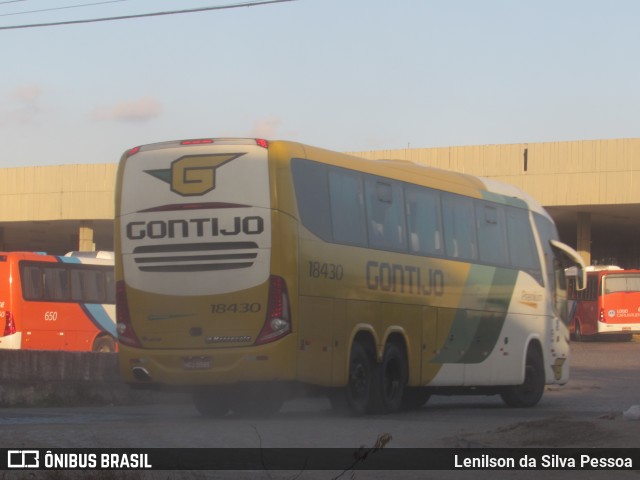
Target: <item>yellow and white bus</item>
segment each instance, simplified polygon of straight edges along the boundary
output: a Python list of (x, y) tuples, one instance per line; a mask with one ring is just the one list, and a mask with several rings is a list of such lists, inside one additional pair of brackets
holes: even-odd
[(372, 161), (291, 142), (248, 139), (200, 139), (151, 144), (126, 151), (119, 166), (116, 193), (116, 287), (120, 366), (124, 379), (131, 384), (159, 388), (172, 387), (192, 390), (197, 409), (204, 415), (225, 415), (228, 411), (272, 413), (300, 386), (323, 387), (335, 406), (348, 406), (354, 413), (391, 412), (424, 404), (431, 394), (500, 394), (508, 406), (525, 407), (536, 405), (548, 383), (564, 384), (569, 376), (569, 344), (564, 267), (585, 267), (576, 251), (558, 241), (555, 225), (541, 206), (517, 188), (489, 180), (399, 161)]

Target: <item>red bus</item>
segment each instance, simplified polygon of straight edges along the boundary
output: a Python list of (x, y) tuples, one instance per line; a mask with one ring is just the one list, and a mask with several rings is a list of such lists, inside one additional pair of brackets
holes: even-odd
[(570, 333), (573, 339), (580, 341), (602, 335), (614, 335), (618, 338), (625, 340), (630, 340), (633, 334), (640, 334), (640, 270), (624, 270), (615, 266), (588, 266), (587, 271), (587, 280), (586, 289), (577, 292), (575, 285), (575, 277), (568, 276), (568, 296), (570, 312)]
[(28, 252), (0, 252), (0, 349), (60, 350), (116, 352), (115, 303), (115, 292), (113, 258), (112, 252), (76, 252), (61, 256), (57, 256)]

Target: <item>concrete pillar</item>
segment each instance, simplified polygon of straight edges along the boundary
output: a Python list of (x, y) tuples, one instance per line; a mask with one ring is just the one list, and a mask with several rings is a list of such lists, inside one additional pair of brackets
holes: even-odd
[(591, 214), (587, 212), (578, 212), (577, 221), (577, 251), (582, 257), (586, 265), (591, 265)]
[(80, 221), (79, 233), (78, 250), (81, 251), (95, 251), (94, 235), (93, 222), (91, 221)]

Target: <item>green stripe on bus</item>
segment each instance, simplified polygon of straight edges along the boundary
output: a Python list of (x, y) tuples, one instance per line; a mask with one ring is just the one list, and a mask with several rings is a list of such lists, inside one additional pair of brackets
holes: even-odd
[(497, 342), (508, 312), (518, 272), (517, 270), (474, 265), (471, 267), (460, 305), (457, 310), (445, 342), (440, 351), (432, 361), (439, 363), (479, 363), (485, 360), (491, 353)]

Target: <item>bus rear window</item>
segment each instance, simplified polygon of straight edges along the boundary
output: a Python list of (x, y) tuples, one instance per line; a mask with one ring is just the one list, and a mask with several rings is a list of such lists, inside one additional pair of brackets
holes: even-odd
[(604, 294), (610, 294), (620, 292), (640, 292), (640, 276), (632, 276), (612, 275), (604, 278)]

